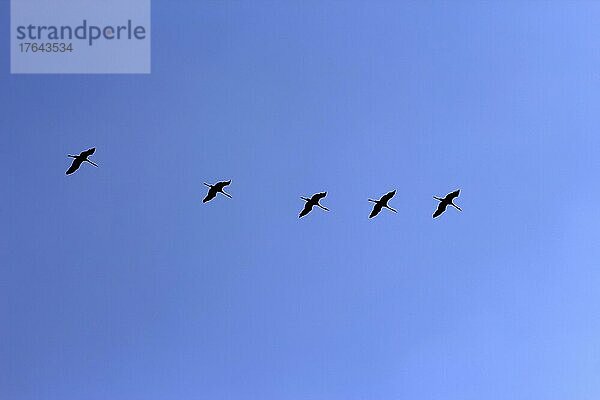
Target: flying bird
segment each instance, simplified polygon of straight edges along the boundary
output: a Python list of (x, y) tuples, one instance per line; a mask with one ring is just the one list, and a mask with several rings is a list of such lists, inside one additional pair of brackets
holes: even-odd
[(224, 191), (224, 187), (225, 187), (231, 184), (231, 180), (227, 180), (229, 181), (224, 181), (218, 182), (213, 185), (208, 184), (204, 183), (205, 186), (210, 187), (206, 196), (203, 200), (203, 204), (211, 200), (216, 197), (217, 193), (221, 193), (226, 196), (230, 198), (232, 198), (232, 196)]
[(88, 157), (95, 153), (95, 148), (91, 148), (82, 152), (78, 155), (72, 155), (68, 154), (68, 157), (73, 158), (73, 162), (69, 168), (66, 172), (66, 175), (69, 175), (73, 173), (78, 170), (82, 163), (86, 162), (91, 164), (96, 167), (98, 167), (98, 165), (88, 159)]
[(398, 211), (388, 206), (388, 203), (391, 199), (396, 193), (396, 190), (393, 190), (384, 195), (378, 200), (368, 199), (368, 201), (375, 203), (372, 211), (369, 216), (369, 218), (373, 218), (379, 214), (384, 207), (394, 212)]
[(432, 197), (440, 202), (436, 210), (433, 214), (433, 219), (439, 216), (445, 212), (446, 208), (450, 205), (457, 209), (457, 210), (462, 211), (462, 209), (453, 203), (454, 199), (458, 197), (460, 193), (460, 189), (446, 195), (443, 199), (435, 196)]
[(329, 209), (319, 204), (319, 201), (327, 195), (327, 192), (320, 192), (322, 193), (317, 193), (312, 196), (311, 198), (301, 197), (306, 203), (299, 215), (299, 219), (300, 218), (306, 215), (312, 210), (314, 206), (317, 206), (321, 208), (326, 211), (329, 211)]

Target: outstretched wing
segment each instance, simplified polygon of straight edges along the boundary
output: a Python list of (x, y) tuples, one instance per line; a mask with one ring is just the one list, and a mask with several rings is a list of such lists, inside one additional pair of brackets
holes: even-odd
[(72, 163), (68, 170), (66, 171), (66, 175), (69, 175), (73, 173), (78, 170), (81, 165), (83, 161), (83, 159), (78, 158), (74, 158)]
[(308, 202), (306, 202), (303, 209), (302, 210), (299, 215), (299, 219), (300, 218), (306, 215), (312, 210), (313, 206), (313, 205)]
[(394, 191), (389, 192), (383, 196), (381, 197), (380, 202), (386, 203), (396, 194), (396, 190), (392, 190)]
[(217, 191), (216, 186), (212, 186), (214, 187), (209, 188), (208, 192), (206, 196), (203, 200), (203, 203), (205, 203), (213, 199), (217, 195)]
[(87, 150), (80, 153), (80, 156), (86, 158), (91, 155), (94, 154), (95, 150), (95, 148), (91, 148)]
[(442, 201), (442, 202), (439, 203), (438, 206), (436, 210), (433, 214), (433, 218), (435, 218), (441, 215), (446, 209), (448, 205), (448, 203)]
[(319, 202), (319, 200), (327, 196), (327, 192), (322, 192), (314, 194), (311, 198), (311, 202)]
[(379, 214), (381, 211), (383, 206), (382, 205), (380, 202), (376, 202), (374, 206), (372, 211), (369, 216), (369, 218), (372, 218)]
[(219, 191), (223, 189), (223, 188), (231, 184), (231, 180), (227, 180), (229, 181), (224, 181), (218, 182), (213, 186), (218, 189), (216, 190)]
[(460, 193), (460, 189), (446, 195), (444, 199), (445, 200), (451, 202), (454, 198), (458, 197)]

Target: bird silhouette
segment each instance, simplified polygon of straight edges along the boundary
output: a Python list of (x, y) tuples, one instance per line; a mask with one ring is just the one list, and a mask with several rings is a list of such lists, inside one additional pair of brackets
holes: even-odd
[(444, 198), (440, 198), (435, 196), (432, 197), (440, 202), (436, 210), (433, 214), (433, 219), (439, 216), (445, 212), (446, 208), (450, 205), (456, 208), (457, 210), (462, 211), (462, 209), (453, 203), (453, 200), (458, 197), (460, 193), (460, 189), (447, 194)]
[(67, 171), (66, 170), (66, 175), (69, 175), (73, 173), (78, 170), (82, 163), (87, 162), (97, 167), (99, 166), (87, 158), (95, 153), (95, 148), (90, 148), (90, 149), (83, 151), (78, 155), (72, 155), (68, 154), (68, 157), (73, 158), (73, 162)]
[(229, 181), (222, 181), (218, 182), (213, 185), (208, 184), (204, 183), (205, 186), (210, 187), (206, 196), (203, 200), (203, 204), (211, 200), (216, 197), (217, 193), (221, 193), (226, 196), (230, 198), (232, 198), (232, 196), (224, 191), (223, 188), (231, 184), (231, 180), (227, 180)]
[(373, 218), (379, 214), (384, 207), (394, 212), (398, 211), (388, 206), (388, 203), (392, 197), (396, 194), (396, 190), (394, 190), (389, 192), (384, 195), (378, 200), (368, 199), (368, 201), (375, 203), (372, 211), (369, 216), (369, 218)]
[(329, 211), (329, 209), (319, 204), (319, 201), (327, 195), (327, 192), (321, 192), (314, 194), (311, 198), (301, 197), (301, 199), (302, 199), (306, 202), (304, 207), (301, 212), (300, 211), (299, 218), (300, 218), (306, 215), (312, 210), (314, 206), (317, 206), (321, 208), (326, 211)]

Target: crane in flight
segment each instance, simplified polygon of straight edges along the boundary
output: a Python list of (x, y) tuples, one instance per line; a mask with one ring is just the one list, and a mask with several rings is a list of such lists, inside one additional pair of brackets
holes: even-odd
[(231, 180), (227, 180), (229, 181), (222, 181), (218, 182), (213, 185), (207, 184), (209, 183), (204, 183), (205, 186), (210, 187), (206, 196), (203, 200), (203, 204), (211, 200), (216, 197), (217, 193), (221, 193), (226, 196), (230, 198), (232, 198), (232, 196), (224, 191), (224, 187), (225, 187), (231, 184)]
[(389, 206), (388, 203), (391, 199), (396, 194), (396, 190), (394, 190), (389, 192), (382, 196), (379, 200), (369, 199), (367, 201), (375, 203), (372, 211), (369, 216), (369, 218), (373, 218), (379, 214), (384, 207), (395, 213), (398, 211)]
[(66, 175), (69, 175), (73, 173), (78, 170), (82, 163), (86, 162), (91, 164), (96, 167), (99, 166), (87, 158), (95, 153), (95, 148), (90, 148), (90, 149), (83, 151), (78, 155), (72, 155), (68, 154), (68, 157), (73, 158), (72, 164), (66, 172)]
[(301, 199), (302, 199), (306, 202), (304, 207), (301, 212), (300, 211), (299, 218), (300, 218), (306, 215), (312, 210), (314, 206), (317, 206), (326, 211), (329, 211), (329, 209), (323, 206), (318, 202), (327, 195), (327, 192), (321, 192), (314, 194), (311, 198), (301, 197)]
[(457, 210), (462, 211), (462, 209), (453, 203), (454, 199), (458, 197), (460, 193), (460, 189), (452, 192), (448, 194), (443, 198), (438, 198), (440, 197), (433, 196), (439, 203), (437, 208), (433, 214), (433, 219), (439, 216), (445, 212), (446, 208), (450, 205), (457, 209)]

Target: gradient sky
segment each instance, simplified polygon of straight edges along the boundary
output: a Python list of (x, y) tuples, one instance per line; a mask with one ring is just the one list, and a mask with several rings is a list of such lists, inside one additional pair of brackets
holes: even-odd
[[(600, 179), (600, 4), (589, 2), (241, 2), (153, 0), (152, 15), (152, 75), (9, 75), (9, 1), (0, 1), (0, 107), (0, 261), (0, 398), (13, 400), (249, 399), (298, 400), (412, 399), (427, 400), (597, 400), (600, 396)], [(441, 195), (460, 187), (462, 213), (452, 209), (433, 221), (434, 195)], [(330, 214), (317, 210), (299, 221), (300, 197), (326, 190)], [(395, 188), (397, 215), (386, 211), (369, 221), (369, 199)], [(200, 203), (207, 190), (201, 182), (232, 178), (232, 198)], [(70, 154), (93, 146), (98, 169), (85, 165), (75, 175), (65, 176)]]

